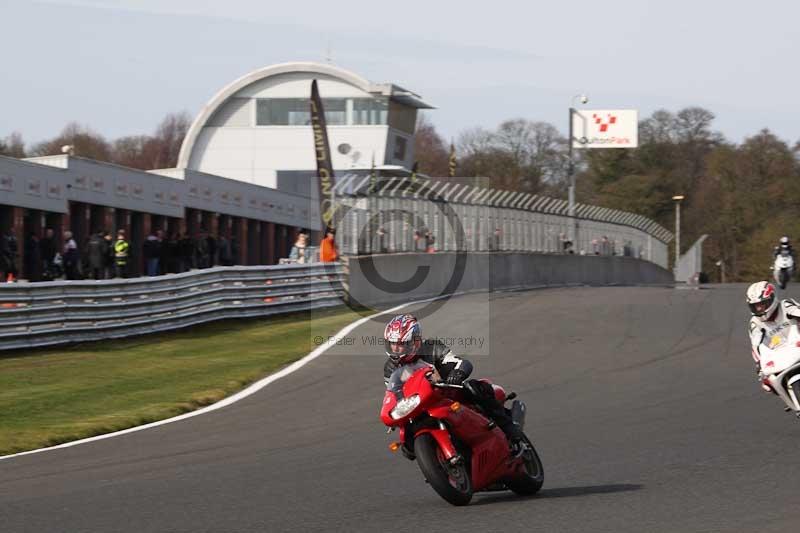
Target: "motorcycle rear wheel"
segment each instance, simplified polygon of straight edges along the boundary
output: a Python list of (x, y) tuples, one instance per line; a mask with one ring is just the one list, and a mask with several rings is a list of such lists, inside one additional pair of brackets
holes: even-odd
[(473, 494), (470, 476), (464, 464), (451, 465), (444, 456), (434, 438), (429, 434), (424, 434), (416, 437), (414, 444), (414, 450), (420, 468), (425, 478), (438, 494), (446, 501), (457, 506), (467, 505), (471, 500)]
[(542, 463), (531, 441), (525, 436), (524, 438), (527, 448), (522, 457), (524, 464), (524, 472), (518, 477), (508, 481), (506, 484), (510, 490), (520, 495), (533, 495), (541, 489), (544, 479), (544, 471)]

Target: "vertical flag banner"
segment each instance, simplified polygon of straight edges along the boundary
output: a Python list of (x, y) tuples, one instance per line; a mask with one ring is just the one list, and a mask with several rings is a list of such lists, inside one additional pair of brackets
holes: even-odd
[(449, 171), (448, 173), (449, 177), (455, 177), (456, 173), (456, 163), (457, 165), (455, 148), (453, 142), (451, 141), (450, 149), (449, 162)]
[(318, 91), (317, 80), (312, 80), (310, 104), (311, 119), (316, 157), (319, 192), (320, 212), (323, 233), (327, 227), (334, 227), (334, 217), (335, 207), (333, 203), (333, 194), (334, 176), (323, 105)]

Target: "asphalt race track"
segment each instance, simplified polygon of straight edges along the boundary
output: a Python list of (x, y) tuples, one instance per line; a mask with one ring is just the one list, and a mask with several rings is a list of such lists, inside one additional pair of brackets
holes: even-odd
[(755, 379), (746, 333), (747, 314), (743, 284), (697, 290), (654, 288), (569, 288), (457, 298), (422, 321), (425, 335), (472, 340), (476, 374), (491, 378), (520, 394), (529, 406), (527, 431), (537, 446), (545, 466), (545, 486), (537, 497), (523, 499), (508, 493), (477, 494), (468, 508), (456, 508), (442, 501), (425, 482), (416, 464), (388, 451), (389, 439), (377, 418), (382, 398), (382, 350), (360, 337), (382, 334), (382, 324), (372, 321), (351, 333), (352, 345), (336, 347), (302, 369), (238, 403), (215, 412), (149, 430), (69, 448), (0, 461), (0, 532), (119, 532), (370, 531), (546, 531), (550, 532), (795, 531), (800, 520), (800, 421), (783, 411), (777, 399), (760, 391)]

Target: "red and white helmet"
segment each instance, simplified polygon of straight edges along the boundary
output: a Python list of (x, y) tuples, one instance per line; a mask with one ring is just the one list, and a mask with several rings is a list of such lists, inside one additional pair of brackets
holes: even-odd
[(748, 289), (746, 295), (746, 299), (751, 312), (755, 316), (764, 319), (769, 319), (774, 313), (777, 308), (778, 304), (776, 297), (776, 290), (774, 285), (766, 281), (761, 281), (751, 285)]
[(410, 314), (396, 315), (387, 324), (384, 331), (385, 348), (386, 354), (395, 364), (406, 364), (415, 361), (421, 344), (421, 329), (416, 317)]

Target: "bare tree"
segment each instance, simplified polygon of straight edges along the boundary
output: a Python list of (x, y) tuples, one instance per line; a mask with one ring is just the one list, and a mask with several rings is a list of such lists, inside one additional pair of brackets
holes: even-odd
[(154, 155), (147, 152), (153, 152), (153, 138), (146, 135), (140, 135), (136, 136), (126, 136), (115, 140), (112, 145), (112, 161), (117, 164), (133, 168), (148, 170), (152, 168), (150, 162), (154, 159)]
[(14, 132), (4, 139), (0, 139), (0, 155), (4, 155), (17, 158), (22, 158), (26, 157), (25, 146), (21, 134), (18, 132)]
[(491, 177), (493, 186), (526, 192), (539, 192), (543, 186), (554, 187), (562, 181), (566, 173), (566, 140), (555, 127), (548, 123), (517, 119), (504, 121), (494, 133), (478, 127), (467, 131), (459, 137), (460, 163), (463, 174)]
[(102, 161), (111, 161), (111, 149), (107, 140), (101, 135), (93, 131), (87, 126), (83, 126), (75, 122), (67, 124), (58, 136), (50, 140), (39, 143), (31, 151), (32, 155), (41, 156), (61, 154), (63, 145), (71, 145), (75, 155)]
[(152, 168), (169, 168), (176, 167), (181, 146), (185, 136), (191, 124), (191, 117), (186, 111), (168, 114), (162, 121), (157, 128), (153, 139), (155, 143), (155, 157)]
[(426, 115), (421, 114), (417, 122), (415, 137), (415, 158), (418, 163), (418, 171), (427, 175), (439, 177), (448, 175), (449, 148), (444, 140), (439, 134), (433, 124), (427, 119)]
[(639, 122), (639, 139), (641, 144), (666, 143), (676, 142), (676, 118), (671, 112), (661, 109), (656, 111), (648, 118)]

